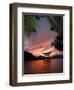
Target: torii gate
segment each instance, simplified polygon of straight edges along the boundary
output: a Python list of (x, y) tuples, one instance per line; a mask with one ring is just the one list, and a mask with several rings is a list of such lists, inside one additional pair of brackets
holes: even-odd
[(43, 52), (44, 56), (49, 57), (51, 52), (47, 52), (49, 53), (44, 53)]

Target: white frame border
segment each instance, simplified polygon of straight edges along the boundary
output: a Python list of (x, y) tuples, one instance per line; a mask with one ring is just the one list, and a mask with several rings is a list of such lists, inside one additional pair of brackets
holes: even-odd
[[(45, 9), (39, 8), (41, 9), (35, 8), (28, 8), (24, 7), (26, 8), (20, 7), (18, 7), (17, 10), (17, 39), (18, 37), (17, 42), (17, 82), (32, 82), (47, 81), (52, 81), (65, 80), (69, 80), (69, 71), (70, 73), (69, 68), (69, 36), (70, 38), (69, 33), (69, 29), (70, 27), (69, 24), (70, 26), (69, 21), (69, 13), (70, 15), (69, 10), (62, 10), (56, 9), (58, 10), (54, 9)], [(21, 49), (22, 45), (22, 12), (29, 13), (42, 13), (49, 14), (47, 13), (52, 14), (50, 13), (55, 14), (64, 14), (64, 18), (63, 22), (64, 20), (63, 24), (64, 22), (63, 26), (64, 24), (63, 28), (64, 34), (63, 32), (64, 40), (64, 52), (63, 50), (64, 56), (63, 61), (64, 61), (63, 65), (64, 71), (64, 73), (49, 74), (44, 74), (30, 75), (26, 75), (22, 76), (22, 59), (21, 61), (22, 55), (22, 47)]]

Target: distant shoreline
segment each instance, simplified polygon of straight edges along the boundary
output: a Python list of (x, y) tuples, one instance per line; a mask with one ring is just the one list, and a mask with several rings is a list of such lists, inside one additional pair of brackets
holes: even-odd
[(61, 58), (62, 60), (63, 56), (64, 55), (57, 55), (55, 56), (50, 57), (46, 57), (40, 56), (36, 58), (40, 59), (60, 59)]
[(24, 52), (24, 60), (26, 61), (37, 60), (41, 59), (44, 60), (49, 59), (47, 60), (54, 59), (63, 59), (63, 55), (57, 55), (49, 57), (39, 56), (37, 56), (37, 57), (28, 52)]

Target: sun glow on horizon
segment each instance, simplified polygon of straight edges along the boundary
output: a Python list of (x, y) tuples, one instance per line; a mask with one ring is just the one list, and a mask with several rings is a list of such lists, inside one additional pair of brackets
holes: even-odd
[(47, 50), (40, 51), (40, 48), (39, 50), (29, 51), (31, 53), (35, 56), (44, 56), (44, 53), (49, 53), (49, 56), (60, 55), (58, 54), (62, 55), (63, 53), (64, 52), (60, 51), (53, 47), (52, 47)]

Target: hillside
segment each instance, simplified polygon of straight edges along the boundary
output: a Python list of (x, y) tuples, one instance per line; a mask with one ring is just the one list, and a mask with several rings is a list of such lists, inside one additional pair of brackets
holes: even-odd
[(24, 51), (24, 60), (26, 61), (35, 60), (44, 59), (42, 60), (49, 59), (58, 59), (63, 58), (63, 55), (57, 55), (49, 57), (39, 56), (34, 56), (33, 54), (26, 51)]

